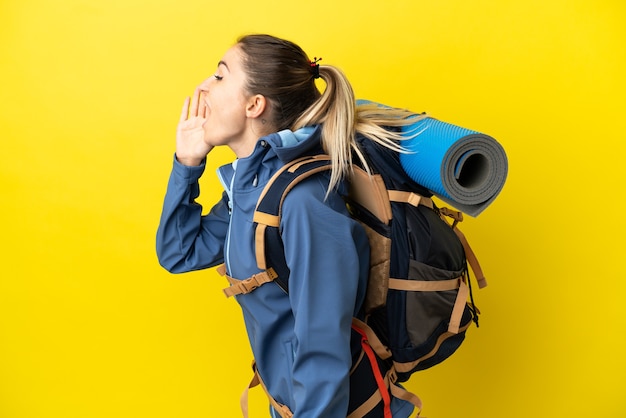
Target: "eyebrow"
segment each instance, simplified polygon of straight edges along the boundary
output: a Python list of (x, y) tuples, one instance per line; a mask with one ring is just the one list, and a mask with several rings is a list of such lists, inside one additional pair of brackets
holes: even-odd
[(229, 68), (227, 64), (222, 60), (219, 61), (217, 66), (219, 67), (221, 65), (225, 66), (228, 71), (229, 69)]

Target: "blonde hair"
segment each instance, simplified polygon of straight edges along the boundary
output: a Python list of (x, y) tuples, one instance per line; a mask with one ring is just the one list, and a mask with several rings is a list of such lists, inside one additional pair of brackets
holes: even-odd
[(336, 186), (344, 177), (348, 177), (352, 171), (353, 159), (353, 154), (358, 157), (363, 167), (370, 172), (366, 159), (356, 141), (356, 135), (360, 134), (382, 146), (398, 152), (405, 152), (400, 141), (411, 137), (391, 128), (397, 128), (412, 124), (426, 116), (416, 114), (404, 109), (385, 107), (374, 103), (370, 103), (357, 105), (352, 87), (344, 73), (336, 67), (324, 65), (319, 67), (320, 78), (326, 82), (326, 88), (318, 100), (306, 110), (294, 124), (293, 130), (313, 124), (322, 124), (322, 145), (325, 152), (331, 157), (332, 171), (329, 190)]

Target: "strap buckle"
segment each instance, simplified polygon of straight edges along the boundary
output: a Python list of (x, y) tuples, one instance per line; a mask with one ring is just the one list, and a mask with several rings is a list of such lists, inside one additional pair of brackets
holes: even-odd
[(274, 281), (278, 276), (273, 267), (261, 272), (253, 275), (247, 279), (243, 280), (238, 280), (226, 275), (225, 276), (231, 285), (223, 290), (226, 297), (249, 293), (266, 283)]

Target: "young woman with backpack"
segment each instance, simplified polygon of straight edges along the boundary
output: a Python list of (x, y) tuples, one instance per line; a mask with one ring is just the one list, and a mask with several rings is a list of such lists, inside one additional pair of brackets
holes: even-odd
[[(409, 112), (376, 108), (357, 108), (350, 83), (338, 68), (310, 60), (300, 47), (291, 42), (268, 35), (249, 35), (241, 38), (222, 56), (215, 73), (201, 83), (190, 98), (185, 99), (177, 129), (176, 150), (157, 234), (157, 252), (160, 264), (173, 274), (208, 268), (223, 264), (229, 277), (241, 280), (260, 273), (255, 256), (253, 213), (263, 187), (282, 166), (300, 156), (325, 153), (331, 156), (333, 170), (306, 179), (291, 191), (283, 203), (280, 227), (285, 259), (290, 275), (288, 292), (272, 283), (258, 287), (255, 291), (235, 296), (242, 310), (258, 373), (273, 402), (269, 412), (274, 416), (341, 418), (349, 416), (384, 417), (383, 402), (364, 415), (354, 411), (378, 389), (372, 376), (371, 392), (360, 394), (351, 393), (351, 370), (361, 353), (360, 341), (351, 328), (352, 317), (363, 317), (362, 305), (365, 294), (369, 264), (368, 240), (361, 226), (349, 216), (342, 195), (347, 194), (345, 181), (350, 175), (352, 162), (363, 164), (354, 138), (360, 133), (390, 149), (397, 149), (398, 134), (383, 127), (404, 125)], [(236, 156), (235, 161), (220, 168), (217, 173), (224, 188), (223, 197), (205, 214), (196, 199), (199, 195), (198, 180), (204, 172), (206, 160), (215, 146), (229, 146)], [(414, 408), (409, 402), (391, 396), (390, 409), (394, 417), (408, 417)], [(324, 81), (325, 87), (321, 93), (315, 83), (318, 78)]]

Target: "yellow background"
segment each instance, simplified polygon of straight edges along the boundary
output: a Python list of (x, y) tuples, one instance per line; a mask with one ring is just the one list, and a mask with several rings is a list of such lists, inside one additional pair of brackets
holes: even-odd
[[(509, 178), (501, 195), (482, 215), (463, 224), (491, 284), (475, 296), (483, 313), (480, 329), (470, 329), (466, 343), (446, 364), (413, 376), (408, 386), (423, 398), (427, 417), (626, 417), (625, 305), (624, 146), (626, 5), (618, 0), (574, 0), (306, 1), (62, 0), (5, 0), (0, 3), (0, 133), (2, 141), (0, 172), (0, 418), (239, 417), (238, 397), (249, 378), (250, 355), (237, 304), (220, 294), (224, 283), (212, 271), (173, 276), (158, 267), (153, 241), (174, 149), (174, 132), (182, 101), (200, 80), (213, 73), (217, 60), (241, 33), (267, 32), (296, 41), (308, 52), (342, 68), (352, 81), (358, 97), (432, 114), (439, 119), (495, 136), (509, 155)], [(220, 194), (212, 169), (231, 158), (225, 150), (214, 157), (203, 181), (202, 202), (208, 205)], [(252, 417), (266, 417), (266, 402), (259, 390), (251, 398)]]

